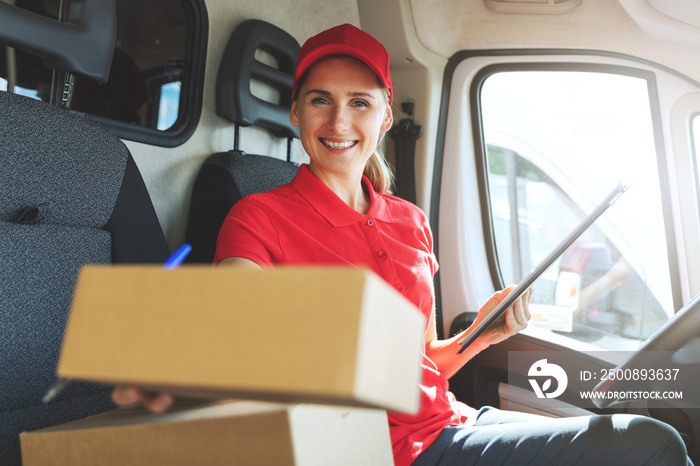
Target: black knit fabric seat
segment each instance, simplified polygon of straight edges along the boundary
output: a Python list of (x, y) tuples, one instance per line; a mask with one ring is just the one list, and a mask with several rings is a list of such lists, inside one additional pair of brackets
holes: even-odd
[[(249, 194), (263, 192), (290, 181), (298, 171), (298, 166), (291, 162), (291, 139), (298, 137), (298, 131), (291, 123), (289, 117), (292, 101), (292, 88), (297, 56), (300, 46), (292, 36), (276, 26), (261, 20), (246, 20), (234, 30), (224, 54), (217, 79), (216, 111), (218, 115), (235, 124), (237, 136), (241, 126), (255, 126), (266, 129), (275, 136), (289, 139), (287, 161), (263, 154), (257, 155), (247, 154), (239, 149), (236, 135), (233, 150), (212, 155), (206, 159), (195, 181), (187, 226), (186, 241), (193, 246), (187, 262), (209, 263), (213, 260), (218, 232), (230, 208), (239, 200)], [(253, 94), (251, 85), (253, 81), (261, 82), (276, 90), (279, 97), (279, 102), (268, 102)], [(275, 59), (277, 66), (271, 66), (256, 60), (256, 52), (259, 48)]]
[(54, 382), (56, 365), (78, 270), (85, 264), (161, 262), (167, 258), (169, 251), (142, 178), (125, 145), (99, 125), (45, 103), (0, 91), (0, 282), (0, 465), (20, 465), (19, 433), (65, 422), (112, 408), (109, 388), (74, 382), (51, 403), (43, 405), (42, 397)]

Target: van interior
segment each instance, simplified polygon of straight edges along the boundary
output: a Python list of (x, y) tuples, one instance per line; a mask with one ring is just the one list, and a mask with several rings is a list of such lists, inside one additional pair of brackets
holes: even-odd
[[(0, 9), (0, 317), (0, 465), (21, 465), (19, 435), (113, 409), (109, 387), (85, 382), (73, 382), (49, 404), (41, 400), (52, 384), (77, 277), (85, 264), (160, 264), (185, 243), (193, 247), (183, 266), (211, 264), (219, 228), (228, 210), (242, 197), (287, 183), (309, 159), (289, 118), (293, 74), (300, 45), (321, 30), (350, 22), (376, 37), (389, 51), (394, 92), (394, 126), (380, 144), (396, 176), (392, 193), (419, 206), (429, 218), (439, 270), (435, 278), (438, 336), (450, 337), (470, 327), (481, 304), (496, 291), (520, 282), (621, 181), (631, 188), (534, 282), (531, 323), (525, 331), (479, 354), (450, 380), (450, 390), (470, 407), (491, 406), (558, 417), (592, 413), (635, 413), (665, 421), (679, 432), (693, 461), (700, 462), (700, 411), (692, 375), (699, 369), (700, 207), (700, 6), (691, 0), (257, 0), (1, 0)], [(547, 357), (568, 371), (568, 386), (554, 399), (537, 396), (525, 357)], [(632, 382), (636, 390), (665, 396), (647, 400), (624, 398)], [(588, 389), (603, 393), (600, 399), (580, 399)], [(264, 338), (266, 323), (261, 315), (259, 333)]]

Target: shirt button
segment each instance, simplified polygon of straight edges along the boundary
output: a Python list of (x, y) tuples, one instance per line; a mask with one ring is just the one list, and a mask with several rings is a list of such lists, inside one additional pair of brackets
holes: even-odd
[(371, 227), (374, 226), (374, 222), (375, 223), (373, 219), (368, 219), (366, 222), (367, 225)]
[(386, 253), (385, 251), (379, 251), (381, 252), (377, 252), (379, 253), (377, 254), (380, 259), (385, 259), (387, 254)]

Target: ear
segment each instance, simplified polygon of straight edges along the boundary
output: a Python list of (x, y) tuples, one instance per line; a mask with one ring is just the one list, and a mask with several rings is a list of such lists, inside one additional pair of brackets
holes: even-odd
[(393, 122), (393, 113), (390, 105), (386, 105), (386, 113), (384, 118), (382, 122), (381, 129), (382, 131), (387, 132), (391, 129)]
[(290, 120), (293, 126), (298, 127), (300, 126), (299, 122), (299, 118), (297, 112), (297, 108), (296, 101), (293, 101), (290, 111)]

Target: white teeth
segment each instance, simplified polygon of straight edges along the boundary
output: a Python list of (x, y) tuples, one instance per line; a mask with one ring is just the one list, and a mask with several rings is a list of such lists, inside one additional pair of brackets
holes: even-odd
[(323, 143), (328, 146), (334, 149), (346, 149), (356, 144), (356, 141), (340, 142), (334, 142), (326, 140), (322, 140)]

